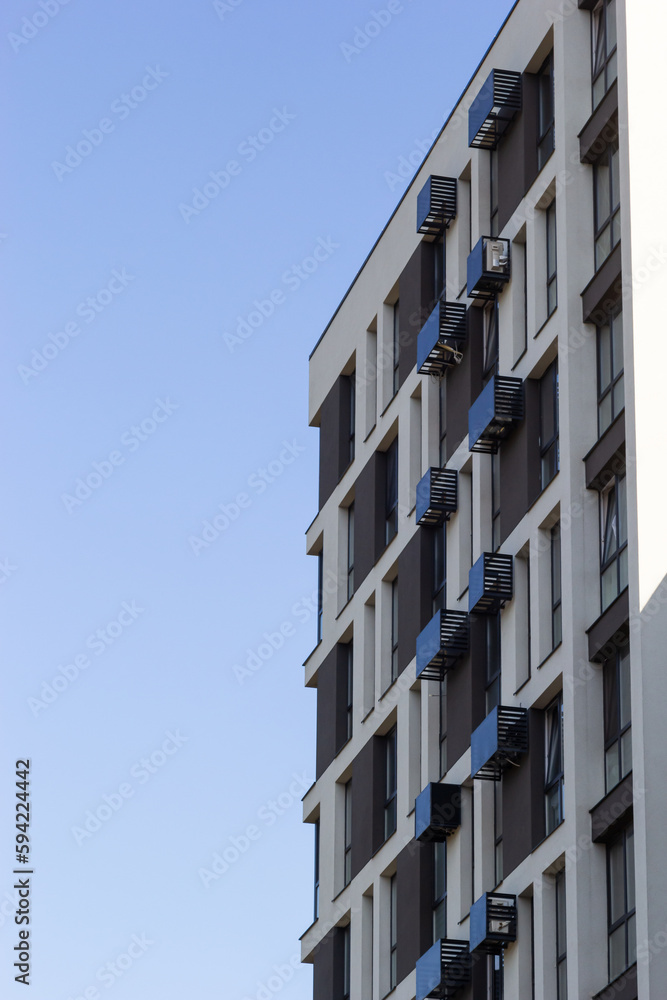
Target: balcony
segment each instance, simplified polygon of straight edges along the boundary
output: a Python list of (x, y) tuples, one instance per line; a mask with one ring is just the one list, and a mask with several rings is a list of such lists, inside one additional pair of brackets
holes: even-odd
[(469, 945), (471, 952), (477, 950), (491, 954), (498, 954), (509, 944), (517, 940), (517, 909), (516, 896), (499, 893), (486, 893), (475, 902), (470, 910), (470, 941)]
[(469, 451), (487, 454), (497, 454), (501, 441), (508, 437), (512, 430), (524, 417), (524, 389), (522, 380), (518, 378), (494, 375), (469, 409), (469, 430), (468, 435)]
[(458, 659), (466, 653), (469, 647), (469, 617), (466, 612), (443, 610), (437, 612), (428, 624), (417, 637), (416, 646), (416, 677), (421, 680), (442, 680), (446, 672), (453, 667)]
[(456, 512), (458, 508), (458, 472), (454, 470), (430, 468), (417, 485), (416, 494), (416, 523), (422, 526), (428, 526), (437, 527), (447, 520), (451, 514)]
[(492, 150), (496, 148), (502, 136), (507, 130), (522, 106), (522, 87), (521, 74), (517, 72), (493, 69), (469, 109), (469, 147)]
[(528, 751), (528, 709), (496, 706), (471, 735), (471, 777), (479, 779), (499, 781), (505, 769), (517, 763), (520, 757)]
[(457, 210), (457, 179), (431, 175), (419, 193), (417, 199), (417, 232), (437, 239), (456, 216)]
[(511, 279), (510, 240), (482, 236), (467, 257), (467, 296), (472, 299), (486, 301), (491, 300), (502, 291), (506, 283)]
[(471, 982), (471, 963), (469, 945), (467, 941), (440, 939), (416, 962), (416, 1000), (427, 1000), (427, 998), (439, 998), (439, 1000), (448, 1000)]
[(469, 571), (469, 613), (482, 614), (489, 614), (496, 613), (504, 607), (505, 603), (513, 599), (513, 556), (508, 554), (494, 553), (483, 553)]
[(418, 335), (417, 348), (417, 369), (419, 373), (442, 377), (447, 369), (461, 363), (463, 357), (462, 351), (467, 335), (467, 309), (464, 303), (446, 302), (441, 298)]
[(429, 783), (415, 800), (415, 838), (423, 843), (442, 842), (457, 830), (461, 823), (461, 789), (459, 785), (436, 783)]

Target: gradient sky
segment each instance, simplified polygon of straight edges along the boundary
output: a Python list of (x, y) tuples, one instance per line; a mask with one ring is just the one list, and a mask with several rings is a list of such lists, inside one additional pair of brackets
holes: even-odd
[[(2, 439), (0, 570), (2, 646), (0, 812), (0, 996), (25, 996), (14, 980), (14, 761), (31, 758), (32, 1000), (131, 1000), (203, 998), (310, 1000), (311, 968), (289, 968), (312, 916), (312, 828), (301, 826), (301, 796), (314, 777), (315, 693), (302, 688), (302, 663), (315, 643), (315, 563), (305, 555), (304, 532), (316, 512), (318, 435), (307, 427), (308, 355), (407, 185), (407, 161), (432, 141), (511, 6), (509, 0), (315, 3), (244, 0), (218, 1), (6, 0), (0, 13), (4, 104), (3, 209), (0, 218), (4, 327), (0, 396)], [(234, 860), (213, 878), (214, 855)], [(317, 269), (308, 259), (319, 246)]]

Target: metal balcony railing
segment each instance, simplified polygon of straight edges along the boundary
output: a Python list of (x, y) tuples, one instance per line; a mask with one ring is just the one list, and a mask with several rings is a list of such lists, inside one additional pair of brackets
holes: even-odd
[(522, 107), (522, 81), (520, 72), (493, 69), (469, 109), (469, 146), (491, 150), (496, 148), (500, 140)]
[(417, 197), (417, 232), (438, 238), (456, 216), (457, 210), (457, 180), (453, 178), (431, 175)]
[(437, 783), (429, 783), (415, 799), (415, 838), (423, 843), (442, 842), (457, 830), (461, 823), (461, 804), (462, 794), (460, 785)]
[(473, 904), (470, 911), (470, 950), (497, 954), (517, 939), (517, 903), (516, 896), (502, 893), (486, 893)]
[(418, 960), (416, 966), (416, 1000), (426, 1000), (433, 997), (439, 1000), (449, 1000), (471, 982), (471, 959), (468, 941), (440, 939), (423, 955)]
[(422, 526), (430, 526), (437, 527), (447, 520), (451, 514), (456, 512), (458, 507), (458, 472), (454, 470), (430, 468), (418, 483), (416, 491), (416, 523)]
[(470, 451), (488, 454), (496, 454), (501, 441), (508, 437), (512, 430), (524, 417), (525, 410), (523, 381), (519, 378), (494, 375), (469, 409), (469, 421), (468, 443)]
[(505, 603), (513, 599), (513, 558), (512, 554), (496, 553), (483, 553), (469, 571), (469, 613), (482, 614), (491, 614), (501, 610)]
[(441, 298), (418, 334), (417, 349), (417, 369), (420, 374), (434, 375), (440, 377), (445, 374), (447, 369), (460, 363), (463, 357), (462, 351), (467, 337), (467, 309), (464, 303), (447, 302)]
[(416, 646), (416, 678), (423, 680), (442, 680), (446, 672), (453, 667), (458, 659), (466, 653), (469, 647), (469, 613), (444, 609), (437, 612), (428, 624), (417, 637)]
[(505, 769), (518, 762), (519, 758), (528, 751), (528, 709), (500, 706), (496, 706), (471, 735), (471, 778), (499, 781)]
[(467, 257), (467, 296), (472, 299), (485, 301), (492, 300), (504, 287), (511, 277), (511, 252), (509, 240), (486, 236), (482, 236)]

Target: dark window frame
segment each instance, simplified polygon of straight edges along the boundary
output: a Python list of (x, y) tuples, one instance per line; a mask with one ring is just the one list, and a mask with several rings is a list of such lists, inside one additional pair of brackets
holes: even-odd
[(355, 505), (353, 500), (347, 508), (347, 601), (351, 599), (354, 593), (354, 551), (355, 547), (354, 528)]
[(432, 605), (432, 614), (434, 615), (440, 610), (444, 610), (446, 606), (446, 525), (444, 523), (435, 528), (431, 529), (433, 538), (434, 556), (433, 563), (434, 571)]
[(399, 595), (398, 591), (399, 583), (397, 576), (391, 583), (391, 670), (390, 677), (391, 683), (394, 683), (398, 677), (398, 652), (399, 634), (398, 601)]
[[(617, 78), (617, 36), (615, 0), (600, 0), (591, 14), (591, 65), (592, 97), (593, 109), (597, 108), (603, 98)], [(610, 39), (610, 27), (611, 21), (608, 10), (613, 6), (613, 25)]]
[(557, 1000), (567, 1000), (567, 933), (566, 910), (566, 892), (565, 869), (561, 869), (556, 876), (555, 883), (556, 911), (556, 978)]
[(501, 704), (501, 682), (502, 664), (501, 641), (501, 626), (500, 611), (485, 616), (485, 689), (486, 711), (487, 716), (496, 706)]
[(353, 736), (353, 687), (354, 667), (353, 663), (354, 659), (353, 645), (353, 641), (346, 644), (346, 703), (345, 707), (346, 717), (346, 738), (348, 742)]
[(395, 725), (384, 737), (385, 761), (385, 781), (383, 815), (384, 819), (384, 842), (396, 832), (397, 826), (397, 730)]
[(500, 452), (496, 452), (491, 455), (491, 515), (492, 537), (492, 552), (498, 552), (501, 543), (500, 500)]
[[(632, 769), (632, 733), (631, 674), (631, 665), (629, 643), (615, 649), (614, 655), (603, 664), (605, 782), (607, 794), (622, 781)], [(613, 752), (615, 768), (610, 768)], [(623, 671), (628, 671), (624, 684)]]
[[(563, 701), (561, 691), (545, 710), (545, 772), (544, 787), (545, 809), (545, 827), (547, 837), (564, 821), (563, 796), (564, 783), (563, 736)], [(553, 809), (553, 797), (556, 792), (556, 807)]]
[(351, 926), (349, 923), (342, 928), (343, 944), (343, 987), (342, 1000), (350, 1000), (351, 990)]
[[(627, 486), (625, 474), (612, 477), (600, 494), (600, 588), (601, 610), (605, 611), (628, 585), (628, 560), (627, 553), (628, 543), (627, 520)], [(605, 602), (605, 575), (616, 563), (615, 587)], [(622, 507), (618, 500), (623, 500)]]
[(491, 303), (483, 309), (483, 329), (484, 333), (483, 342), (484, 351), (483, 364), (483, 378), (487, 381), (493, 374), (497, 374), (499, 362), (499, 304), (497, 294)]
[(314, 921), (319, 918), (320, 876), (320, 821), (318, 817), (314, 824)]
[(393, 365), (392, 372), (392, 400), (396, 395), (399, 388), (400, 379), (399, 375), (400, 355), (400, 335), (399, 298), (393, 305), (392, 348), (393, 354), (392, 361)]
[(355, 458), (356, 412), (356, 371), (354, 371), (348, 376), (349, 386), (349, 400), (348, 423), (348, 461), (350, 465)]
[(434, 278), (434, 297), (436, 300), (445, 294), (445, 257), (446, 253), (445, 234), (440, 239), (436, 240), (433, 246)]
[[(559, 472), (560, 466), (559, 441), (559, 381), (558, 362), (556, 358), (548, 367), (539, 380), (540, 427), (539, 431), (540, 451), (540, 475), (541, 491), (545, 490)], [(551, 435), (545, 431), (545, 419), (547, 407), (551, 402)]]
[[(620, 306), (609, 317), (608, 322), (596, 327), (598, 410), (598, 439), (625, 408), (623, 345), (623, 312)], [(604, 330), (608, 330), (607, 344), (603, 347)], [(605, 367), (608, 369), (608, 381), (603, 385)], [(603, 412), (609, 402), (609, 412), (606, 417)], [(620, 368), (615, 367), (620, 353)], [(617, 395), (622, 396), (619, 406)], [(607, 357), (603, 358), (605, 352)]]
[(439, 703), (439, 763), (440, 777), (443, 778), (447, 771), (447, 673), (439, 683), (438, 701)]
[[(620, 242), (621, 237), (620, 222), (620, 177), (616, 175), (620, 170), (619, 144), (617, 140), (608, 144), (600, 156), (593, 165), (594, 239), (595, 272), (597, 272), (614, 249)], [(601, 171), (604, 169), (608, 170), (608, 188), (606, 204), (601, 207)], [(602, 240), (609, 231), (609, 246), (606, 251)]]
[(554, 63), (552, 50), (546, 58), (538, 73), (538, 99), (537, 104), (538, 122), (537, 137), (538, 170), (541, 170), (555, 149), (555, 108), (554, 85)]
[(389, 974), (390, 990), (393, 990), (397, 984), (397, 877), (394, 873), (390, 878), (390, 923), (389, 956)]
[(490, 208), (490, 225), (489, 234), (493, 239), (499, 235), (498, 229), (499, 198), (498, 193), (499, 163), (498, 148), (490, 150), (489, 169), (489, 186)]
[(434, 943), (438, 940), (447, 938), (447, 844), (446, 840), (434, 843), (434, 884), (433, 913), (433, 939)]
[(344, 853), (343, 882), (344, 888), (351, 883), (352, 874), (352, 777), (344, 785)]
[(562, 643), (562, 558), (560, 520), (551, 528), (550, 537), (551, 573), (551, 611), (552, 633), (552, 650)]
[(558, 305), (557, 282), (557, 231), (556, 200), (555, 198), (545, 210), (546, 236), (546, 282), (547, 304), (547, 319), (554, 313)]
[(317, 554), (318, 564), (317, 602), (316, 636), (317, 643), (321, 643), (323, 636), (323, 549)]
[(503, 880), (504, 875), (503, 868), (503, 824), (502, 777), (501, 780), (493, 782), (494, 800), (494, 883), (497, 887)]
[[(636, 934), (635, 917), (636, 911), (634, 886), (635, 882), (634, 865), (634, 830), (632, 824), (621, 830), (617, 836), (607, 845), (607, 911), (608, 933), (608, 971), (609, 981), (612, 982), (636, 961)], [(623, 877), (623, 913), (613, 920), (612, 905), (612, 853), (621, 846)], [(612, 965), (612, 939), (620, 929), (624, 929), (624, 964), (622, 968)], [(629, 850), (629, 839), (632, 838), (632, 846)]]
[(447, 430), (446, 409), (447, 381), (446, 377), (442, 377), (439, 381), (438, 396), (439, 418), (439, 467), (444, 468), (447, 460), (446, 445)]
[(389, 544), (398, 533), (398, 485), (399, 481), (398, 458), (398, 436), (390, 444), (385, 453), (385, 546)]

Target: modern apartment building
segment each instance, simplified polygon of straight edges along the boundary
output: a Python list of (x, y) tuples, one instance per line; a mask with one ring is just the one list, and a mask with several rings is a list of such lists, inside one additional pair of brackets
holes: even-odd
[(310, 422), (321, 429), (319, 510), (306, 535), (319, 566), (318, 643), (305, 664), (306, 685), (317, 689), (316, 781), (304, 798), (304, 820), (315, 829), (314, 920), (302, 937), (302, 958), (314, 965), (314, 1000), (404, 1000), (459, 997), (463, 1000), (664, 1000), (667, 996), (667, 534), (665, 469), (667, 340), (661, 322), (667, 290), (667, 199), (663, 196), (667, 139), (659, 126), (667, 18), (661, 6), (640, 0), (518, 0), (315, 348), (310, 361)]

